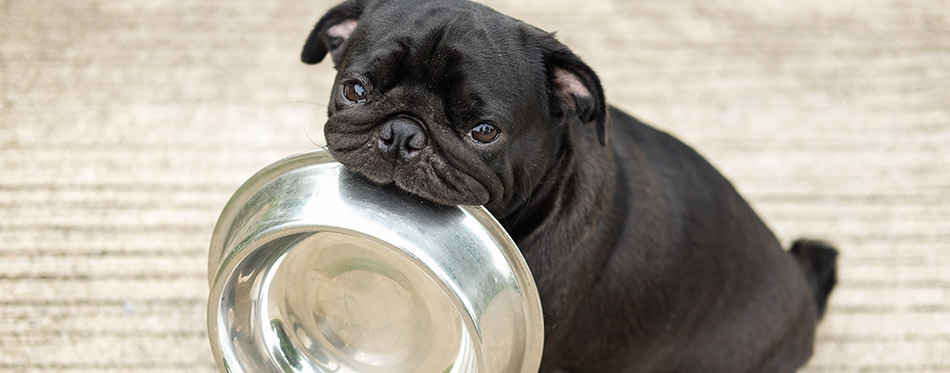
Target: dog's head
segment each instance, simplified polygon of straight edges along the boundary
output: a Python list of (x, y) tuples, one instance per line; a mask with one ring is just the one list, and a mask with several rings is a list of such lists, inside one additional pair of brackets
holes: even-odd
[(568, 127), (582, 123), (594, 124), (590, 136), (606, 144), (606, 108), (600, 82), (592, 70), (550, 34), (472, 2), (457, 0), (410, 0), (368, 1), (349, 0), (333, 8), (321, 18), (305, 43), (301, 59), (310, 65), (322, 61), (329, 52), (338, 72), (329, 104), (325, 135), (330, 153), (342, 164), (379, 184), (394, 184), (406, 191), (441, 204), (485, 205), (496, 215), (527, 197), (569, 143)]

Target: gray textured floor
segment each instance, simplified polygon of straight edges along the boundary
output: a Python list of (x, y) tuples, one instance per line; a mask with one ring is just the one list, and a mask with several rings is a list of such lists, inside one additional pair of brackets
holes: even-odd
[[(296, 58), (311, 24), (332, 4), (326, 1), (84, 1), (0, 0), (0, 371), (213, 371), (205, 330), (206, 249), (217, 214), (234, 189), (257, 169), (287, 154), (316, 147), (332, 72), (329, 66), (305, 67)], [(692, 143), (734, 181), (785, 242), (804, 235), (831, 239), (841, 247), (841, 285), (835, 294), (808, 372), (950, 372), (950, 19), (950, 3), (938, 0), (658, 1), (491, 0), (487, 4), (558, 34), (597, 70), (605, 82), (609, 101)]]

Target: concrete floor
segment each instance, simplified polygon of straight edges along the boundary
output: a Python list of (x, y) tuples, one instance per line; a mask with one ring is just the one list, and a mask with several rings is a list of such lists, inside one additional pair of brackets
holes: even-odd
[[(125, 372), (214, 371), (205, 329), (207, 246), (218, 213), (236, 187), (256, 170), (285, 155), (318, 147), (332, 72), (327, 64), (309, 67), (298, 62), (299, 49), (314, 22), (333, 3), (326, 1), (95, 1), (7, 0), (0, 2), (0, 371)], [(691, 143), (734, 181), (785, 243), (801, 236), (827, 238), (841, 247), (840, 283), (819, 333), (816, 353), (806, 372), (950, 372), (950, 66), (950, 3), (937, 0), (744, 0), (732, 1), (490, 0), (487, 5), (558, 34), (602, 76), (609, 101)]]

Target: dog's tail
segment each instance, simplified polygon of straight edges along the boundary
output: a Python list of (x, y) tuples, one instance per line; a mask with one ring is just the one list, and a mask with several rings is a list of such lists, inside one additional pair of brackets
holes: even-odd
[(836, 266), (838, 251), (829, 244), (822, 241), (806, 239), (799, 239), (793, 243), (790, 252), (797, 260), (805, 275), (816, 301), (819, 317), (823, 316), (829, 296), (837, 282)]

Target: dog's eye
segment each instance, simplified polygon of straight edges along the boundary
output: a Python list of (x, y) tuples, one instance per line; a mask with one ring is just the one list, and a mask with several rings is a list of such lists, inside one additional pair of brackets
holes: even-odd
[(497, 139), (498, 135), (497, 129), (493, 126), (486, 123), (482, 123), (475, 126), (472, 130), (471, 135), (472, 139), (479, 143), (490, 143)]
[(366, 101), (366, 91), (363, 85), (359, 83), (355, 82), (349, 82), (344, 85), (343, 90), (344, 97), (348, 100), (357, 103)]

